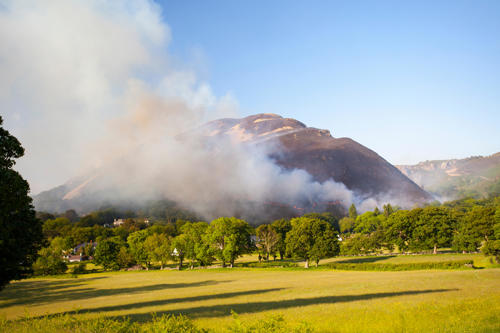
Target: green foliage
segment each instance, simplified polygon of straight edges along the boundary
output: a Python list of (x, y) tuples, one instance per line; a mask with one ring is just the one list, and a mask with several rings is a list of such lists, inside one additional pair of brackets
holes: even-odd
[(172, 256), (175, 261), (179, 262), (179, 267), (177, 268), (182, 269), (183, 262), (189, 247), (188, 241), (188, 237), (184, 234), (180, 234), (173, 239), (171, 248), (173, 256)]
[(53, 219), (49, 219), (44, 222), (42, 228), (44, 237), (47, 239), (51, 239), (58, 236), (63, 236), (67, 235), (72, 227), (72, 223), (68, 218), (64, 217), (60, 217)]
[[(135, 259), (139, 262), (141, 262), (139, 258), (144, 254), (140, 251), (144, 251), (145, 258), (143, 262), (149, 267), (150, 261), (160, 262), (161, 270), (169, 259), (172, 258), (171, 254), (172, 252), (170, 239), (164, 234), (153, 233), (145, 238), (142, 244), (137, 243), (142, 239), (140, 236), (134, 244), (134, 246), (136, 253)], [(133, 254), (132, 243), (129, 244)], [(129, 238), (134, 236), (137, 233), (133, 233)], [(137, 232), (142, 234), (142, 231)]]
[(280, 220), (275, 220), (271, 225), (272, 227), (278, 235), (279, 236), (279, 240), (276, 246), (280, 256), (280, 259), (283, 260), (286, 253), (286, 237), (287, 233), (291, 230), (291, 225), (290, 220), (286, 219), (278, 219)]
[(402, 210), (392, 213), (386, 221), (384, 228), (386, 232), (386, 237), (391, 240), (393, 244), (397, 245), (400, 251), (404, 252), (409, 249), (409, 243), (411, 240), (413, 229), (416, 223), (419, 214), (422, 209), (418, 208), (410, 211)]
[(303, 217), (305, 217), (317, 219), (324, 221), (330, 224), (334, 230), (338, 231), (340, 228), (339, 223), (339, 219), (329, 212), (318, 213), (314, 212), (315, 213), (308, 213), (303, 215)]
[(388, 203), (389, 204), (387, 204), (383, 206), (384, 214), (384, 215), (386, 218), (390, 216), (394, 211), (393, 207)]
[(135, 262), (133, 255), (130, 252), (126, 246), (121, 246), (116, 258), (116, 261), (120, 269), (131, 267)]
[(207, 240), (211, 246), (214, 253), (215, 257), (222, 261), (223, 268), (229, 262), (232, 268), (236, 259), (243, 254), (248, 253), (252, 250), (252, 243), (250, 237), (253, 231), (246, 221), (232, 217), (222, 217), (212, 221), (207, 232)]
[(384, 215), (378, 215), (373, 212), (369, 211), (357, 216), (354, 227), (354, 232), (359, 233), (365, 234), (369, 234), (380, 228), (386, 219)]
[(235, 312), (232, 312), (233, 322), (229, 329), (230, 332), (239, 333), (266, 333), (270, 332), (285, 333), (307, 333), (314, 332), (313, 328), (307, 323), (303, 322), (299, 325), (289, 325), (282, 314), (271, 314), (266, 316), (265, 318), (254, 321), (243, 322)]
[(141, 230), (132, 233), (128, 236), (127, 241), (130, 251), (134, 258), (138, 263), (146, 265), (146, 267), (150, 267), (150, 262), (151, 254), (146, 247), (145, 241), (149, 234), (147, 230)]
[(86, 265), (86, 263), (82, 262), (81, 262), (74, 266), (73, 265), (72, 274), (83, 274), (87, 272)]
[(186, 222), (180, 227), (180, 231), (184, 234), (186, 238), (186, 242), (185, 257), (191, 261), (191, 267), (193, 267), (196, 260), (202, 265), (211, 264), (211, 259), (210, 261), (211, 256), (204, 250), (210, 249), (209, 245), (204, 243), (204, 236), (209, 226), (207, 222)]
[(309, 260), (314, 260), (317, 266), (320, 259), (325, 257), (337, 255), (339, 252), (339, 247), (336, 235), (330, 224), (321, 220), (304, 217), (299, 217), (291, 220), (292, 229), (288, 233), (286, 239), (287, 249), (287, 253), (295, 257), (302, 258), (306, 261), (306, 268), (309, 267)]
[(451, 261), (429, 262), (405, 263), (401, 264), (369, 263), (345, 263), (335, 262), (327, 264), (329, 268), (341, 270), (368, 271), (401, 271), (416, 270), (439, 269), (463, 269), (472, 268), (473, 264), (473, 260), (461, 260), (459, 261)]
[(358, 215), (357, 210), (353, 202), (349, 208), (349, 217), (355, 220), (356, 220), (356, 219)]
[(384, 245), (390, 249), (392, 250), (389, 245), (384, 244), (384, 235), (382, 230), (378, 230), (368, 234), (355, 234), (349, 237), (344, 239), (341, 243), (340, 250), (341, 255), (348, 255), (365, 254), (377, 252), (377, 250), (382, 248)]
[(114, 239), (105, 239), (99, 241), (95, 251), (94, 258), (94, 262), (99, 265), (103, 266), (104, 269), (109, 270), (117, 270), (120, 266), (118, 262), (118, 255), (120, 251), (121, 245), (118, 240)]
[(349, 217), (343, 217), (339, 222), (340, 233), (349, 233), (353, 231), (354, 229), (355, 224), (355, 220)]
[(64, 239), (58, 237), (53, 239), (51, 243), (48, 247), (43, 248), (39, 251), (39, 255), (36, 261), (33, 265), (33, 270), (35, 275), (54, 275), (61, 274), (65, 273), (67, 269), (67, 265), (63, 258), (63, 255), (66, 251), (64, 244)]
[(269, 256), (275, 253), (277, 249), (278, 244), (280, 240), (280, 236), (270, 224), (264, 224), (259, 226), (256, 230), (257, 242), (257, 246), (264, 255), (267, 261), (269, 260)]
[(0, 231), (0, 265), (2, 274), (0, 274), (0, 290), (13, 279), (24, 279), (32, 273), (32, 265), (36, 258), (37, 252), (41, 245), (42, 236), (41, 223), (35, 216), (35, 212), (32, 205), (32, 200), (29, 196), (29, 185), (13, 167), (16, 159), (24, 156), (24, 150), (19, 141), (2, 127), (3, 121), (0, 115)]
[(409, 245), (412, 250), (426, 250), (433, 249), (435, 254), (438, 247), (447, 247), (451, 245), (452, 233), (453, 227), (457, 224), (450, 211), (444, 207), (430, 207), (423, 208), (415, 222), (412, 233), (412, 237)]
[(453, 248), (459, 251), (476, 251), (481, 245), (483, 241), (486, 241), (494, 235), (494, 224), (496, 211), (494, 207), (489, 207), (473, 206), (462, 218), (454, 235), (453, 244)]

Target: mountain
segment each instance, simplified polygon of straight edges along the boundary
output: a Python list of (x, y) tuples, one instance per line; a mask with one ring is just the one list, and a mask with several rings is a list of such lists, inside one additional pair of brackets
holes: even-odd
[[(334, 138), (328, 130), (309, 127), (297, 120), (273, 114), (259, 114), (240, 119), (229, 118), (212, 121), (176, 137), (178, 144), (196, 137), (204, 146), (215, 146), (207, 149), (214, 149), (228, 141), (236, 141), (238, 145), (264, 150), (272, 164), (285, 171), (304, 170), (320, 185), (332, 180), (345, 185), (360, 200), (375, 198), (380, 202), (397, 200), (399, 205), (411, 205), (432, 200), (432, 197), (397, 169), (373, 151), (349, 138)], [(97, 208), (105, 202), (113, 205), (113, 199), (120, 196), (125, 198), (144, 197), (151, 194), (144, 193), (125, 196), (122, 190), (116, 190), (110, 185), (106, 187), (107, 178), (114, 178), (116, 172), (108, 172), (97, 170), (89, 175), (71, 180), (63, 185), (35, 196), (34, 201), (37, 210), (52, 211), (61, 211), (72, 208), (82, 212)], [(319, 202), (312, 199), (307, 202), (284, 202), (283, 196), (278, 195), (263, 202), (253, 202), (245, 208), (241, 208), (244, 197), (235, 199), (223, 200), (222, 204), (236, 205), (239, 210), (255, 211), (260, 210), (282, 212), (287, 209), (291, 215), (307, 211), (322, 210), (329, 210), (343, 204), (342, 199)], [(185, 185), (198, 181), (195, 174)], [(227, 211), (214, 208), (213, 215)], [(130, 178), (127, 182), (141, 181)], [(199, 170), (206, 172), (201, 164)], [(213, 197), (218, 195), (213, 188)], [(129, 204), (133, 204), (133, 200), (129, 200)], [(190, 203), (184, 202), (185, 207)], [(219, 207), (221, 202), (216, 202)]]
[(421, 162), (416, 165), (400, 165), (396, 167), (403, 173), (424, 189), (438, 196), (443, 200), (451, 200), (466, 197), (485, 197), (489, 195), (500, 195), (500, 152), (489, 156), (476, 156), (463, 159), (439, 160)]
[(200, 128), (205, 136), (223, 136), (236, 137), (242, 142), (271, 146), (270, 155), (277, 164), (286, 169), (303, 169), (313, 176), (316, 181), (323, 182), (329, 179), (345, 184), (347, 188), (366, 198), (383, 194), (390, 196), (402, 196), (413, 202), (429, 201), (432, 197), (404, 175), (396, 168), (373, 151), (349, 138), (334, 138), (328, 130), (308, 127), (299, 121), (274, 114), (259, 114), (240, 119), (222, 119), (211, 122)]

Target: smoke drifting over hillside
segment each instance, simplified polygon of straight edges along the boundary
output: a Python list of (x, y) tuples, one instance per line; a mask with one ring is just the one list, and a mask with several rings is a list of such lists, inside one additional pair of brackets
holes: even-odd
[(241, 213), (243, 203), (272, 201), (291, 204), (309, 202), (339, 200), (346, 207), (355, 201), (362, 209), (373, 208), (375, 200), (360, 201), (342, 184), (330, 180), (319, 184), (304, 170), (284, 170), (268, 157), (268, 147), (244, 144), (235, 139), (224, 140), (197, 135), (196, 127), (207, 120), (237, 114), (237, 104), (230, 94), (216, 98), (208, 84), (197, 79), (194, 72), (186, 69), (187, 65), (176, 66), (167, 51), (171, 31), (163, 21), (159, 7), (151, 1), (133, 1), (113, 2), (56, 0), (41, 4), (35, 1), (2, 1), (0, 8), (0, 73), (0, 107), (7, 111), (6, 122), (27, 148), (27, 156), (18, 167), (31, 183), (35, 192), (60, 184), (77, 174), (85, 175), (80, 182), (64, 195), (64, 200), (86, 197), (109, 202), (138, 201), (162, 197), (174, 200), (205, 217)]

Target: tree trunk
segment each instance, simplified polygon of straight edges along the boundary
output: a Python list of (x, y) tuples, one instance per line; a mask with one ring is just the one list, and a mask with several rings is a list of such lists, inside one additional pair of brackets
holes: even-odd
[(225, 268), (226, 266), (226, 262), (224, 261), (222, 261), (222, 267)]
[(433, 254), (437, 254), (437, 244), (435, 244), (434, 247)]
[(317, 259), (315, 265), (316, 263), (316, 267), (318, 267), (319, 263), (319, 259), (318, 261)]
[(280, 259), (282, 262), (283, 258), (283, 254), (280, 250)]
[(269, 261), (269, 253), (267, 253), (266, 257), (266, 261)]
[(230, 268), (233, 268), (233, 262), (230, 263)]
[(181, 257), (179, 260), (179, 265), (178, 270), (181, 270), (182, 268), (183, 260)]
[(306, 259), (305, 264), (304, 268), (305, 266), (305, 268), (309, 268), (309, 259)]

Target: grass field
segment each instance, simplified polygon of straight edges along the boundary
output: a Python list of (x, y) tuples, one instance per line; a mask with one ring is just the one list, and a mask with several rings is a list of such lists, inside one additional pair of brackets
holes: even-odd
[[(12, 283), (0, 293), (0, 314), (11, 320), (16, 320), (28, 314), (35, 317), (50, 314), (68, 314), (80, 318), (103, 316), (117, 318), (128, 316), (132, 321), (143, 322), (150, 321), (153, 314), (186, 314), (199, 326), (221, 331), (233, 324), (232, 310), (239, 314), (239, 320), (243, 323), (265, 318), (272, 314), (281, 314), (287, 323), (293, 326), (306, 322), (317, 331), (337, 332), (500, 332), (500, 269), (458, 270), (437, 270), (390, 272), (359, 272), (326, 270), (237, 268), (203, 270), (119, 272), (81, 275), (77, 278), (55, 278), (31, 279)], [(404, 263), (415, 260), (413, 256), (383, 258)], [(450, 260), (450, 255), (442, 255), (438, 260)]]

